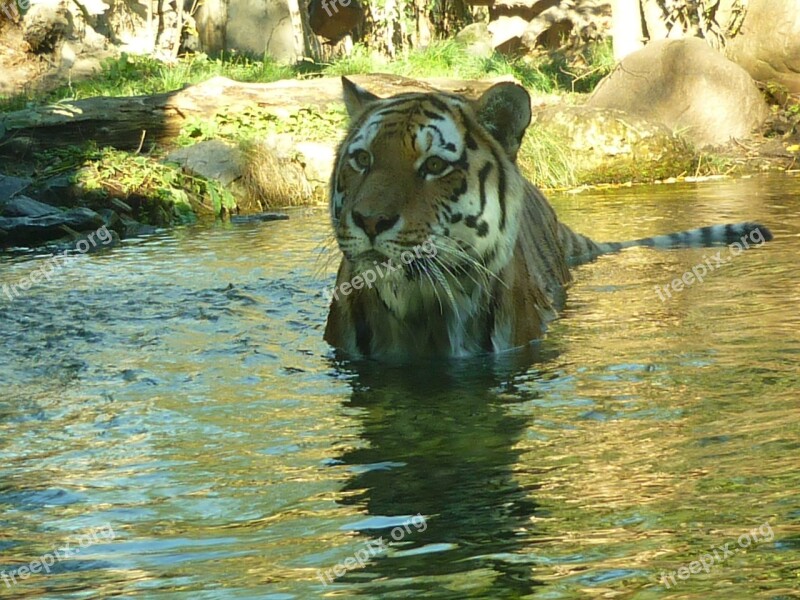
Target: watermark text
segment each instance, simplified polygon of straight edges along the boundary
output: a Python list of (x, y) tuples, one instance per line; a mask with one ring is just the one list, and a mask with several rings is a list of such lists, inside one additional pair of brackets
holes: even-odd
[[(363, 568), (369, 559), (387, 550), (386, 541), (383, 536), (375, 540), (367, 541), (361, 549), (357, 550), (354, 554), (330, 569), (324, 570), (317, 569), (317, 575), (325, 587), (333, 582), (335, 578), (344, 576), (345, 572), (358, 568)], [(390, 533), (391, 539), (398, 543), (414, 530), (409, 525), (413, 525), (417, 532), (424, 532), (427, 528), (425, 517), (418, 513), (407, 522), (393, 528)]]
[(736, 542), (729, 542), (713, 548), (695, 560), (686, 565), (680, 567), (675, 571), (661, 573), (660, 582), (668, 589), (677, 584), (676, 578), (681, 581), (687, 580), (690, 576), (702, 572), (709, 573), (712, 567), (723, 562), (732, 556), (738, 551), (759, 543), (773, 541), (774, 533), (768, 521), (739, 536)]

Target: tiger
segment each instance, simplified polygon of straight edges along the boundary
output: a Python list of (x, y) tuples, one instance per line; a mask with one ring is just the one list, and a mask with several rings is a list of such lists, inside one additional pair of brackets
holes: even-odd
[(343, 99), (351, 123), (336, 152), (329, 190), (330, 219), (341, 257), (323, 338), (335, 348), (353, 357), (402, 361), (499, 353), (522, 347), (541, 337), (564, 303), (566, 290), (572, 280), (571, 268), (604, 255), (637, 246), (665, 248), (730, 244), (750, 234), (771, 241), (769, 228), (754, 222), (710, 226), (674, 233), (621, 242), (596, 242), (561, 223), (543, 193), (520, 173), (516, 158), (532, 117), (530, 96), (523, 87), (510, 81), (493, 84), (476, 101), (448, 91), (407, 92), (382, 99), (343, 76)]

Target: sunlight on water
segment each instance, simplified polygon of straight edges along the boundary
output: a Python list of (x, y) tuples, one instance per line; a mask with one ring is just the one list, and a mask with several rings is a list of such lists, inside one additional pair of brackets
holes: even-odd
[[(599, 240), (626, 239), (713, 223), (758, 219), (773, 228), (775, 242), (731, 258), (705, 277), (662, 301), (657, 291), (718, 251), (634, 249), (579, 268), (561, 319), (552, 325), (547, 338), (523, 356), (471, 360), (409, 369), (343, 361), (321, 340), (326, 311), (324, 296), (335, 268), (325, 210), (274, 223), (177, 230), (98, 254), (75, 256), (47, 282), (37, 284), (13, 302), (1, 295), (0, 324), (4, 334), (0, 370), (0, 598), (306, 599), (311, 598), (683, 598), (702, 599), (797, 598), (800, 587), (800, 327), (797, 258), (800, 253), (800, 177), (774, 176), (708, 184), (638, 187), (554, 198), (563, 221)], [(44, 260), (19, 257), (0, 261), (0, 284), (18, 284)]]

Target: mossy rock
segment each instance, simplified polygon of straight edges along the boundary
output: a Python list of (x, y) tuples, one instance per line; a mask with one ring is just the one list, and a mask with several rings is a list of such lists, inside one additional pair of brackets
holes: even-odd
[(583, 106), (548, 106), (538, 111), (534, 116), (535, 122), (532, 126), (560, 141), (562, 146), (571, 151), (575, 184), (585, 184), (635, 182), (648, 182), (680, 175), (691, 170), (696, 155), (690, 144), (664, 126), (616, 110), (587, 108)]

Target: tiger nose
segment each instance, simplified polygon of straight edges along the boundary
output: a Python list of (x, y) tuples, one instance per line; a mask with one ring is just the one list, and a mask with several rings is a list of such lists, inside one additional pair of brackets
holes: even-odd
[(399, 221), (399, 215), (389, 216), (383, 214), (371, 215), (365, 215), (357, 211), (353, 211), (352, 215), (354, 224), (365, 232), (372, 242), (375, 237), (381, 233), (390, 229)]

